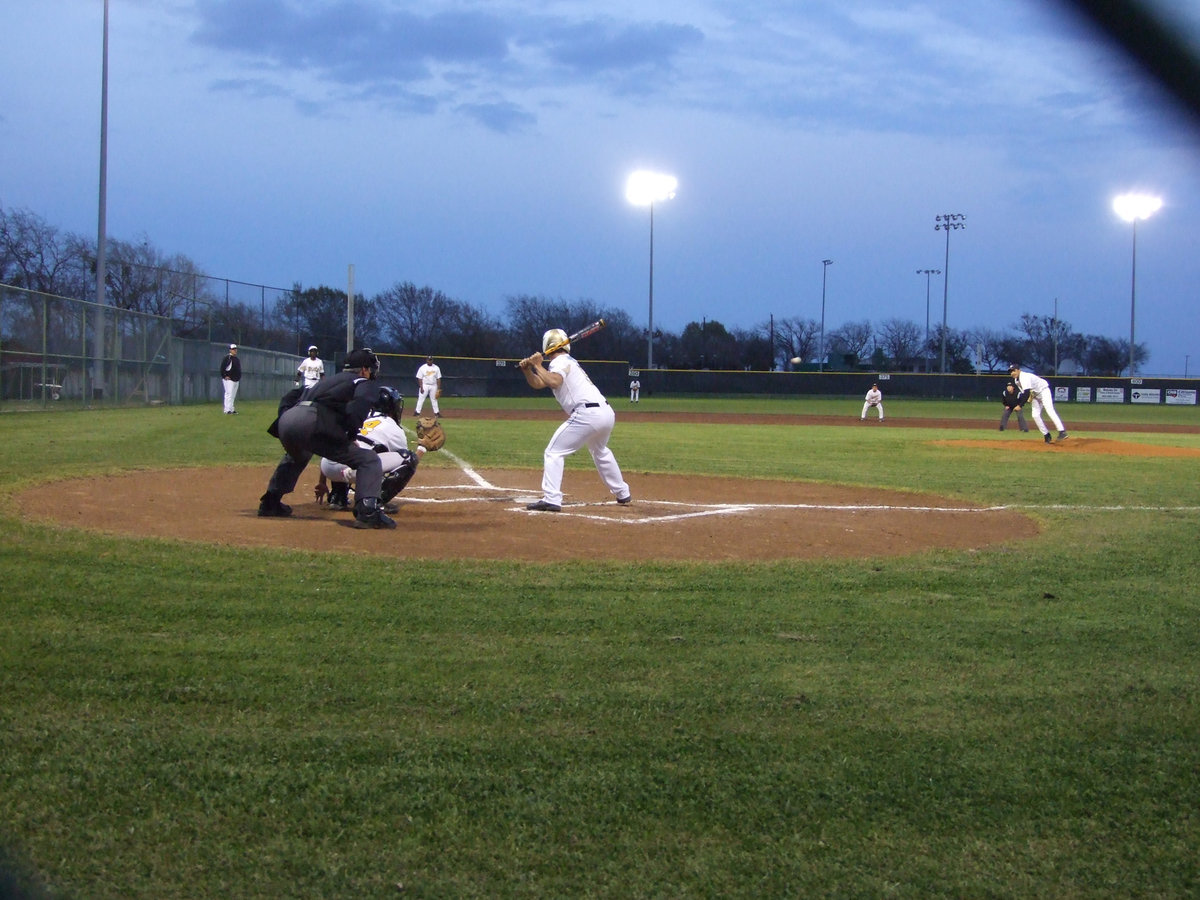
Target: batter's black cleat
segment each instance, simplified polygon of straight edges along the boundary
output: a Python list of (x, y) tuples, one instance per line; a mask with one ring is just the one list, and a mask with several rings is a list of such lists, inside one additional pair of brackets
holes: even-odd
[(1044, 442), (1047, 444), (1052, 444), (1053, 440), (1052, 436), (1047, 432), (1044, 436)]
[(631, 494), (621, 498), (617, 498), (617, 503), (621, 505), (627, 505), (631, 503), (633, 498)]
[(363, 500), (357, 505), (353, 524), (355, 528), (366, 529), (396, 529), (396, 522), (387, 515), (379, 505), (375, 498), (369, 498)]
[(292, 509), (289, 505), (282, 503), (279, 497), (269, 493), (260, 498), (260, 504), (257, 514), (260, 517), (287, 517), (292, 515)]
[(539, 500), (527, 505), (526, 509), (531, 511), (552, 512), (561, 512), (561, 506), (550, 503), (544, 500)]

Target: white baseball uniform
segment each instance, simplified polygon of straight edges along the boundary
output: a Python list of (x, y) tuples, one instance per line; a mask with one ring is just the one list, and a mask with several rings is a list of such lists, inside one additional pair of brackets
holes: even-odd
[(418, 396), (415, 408), (415, 414), (421, 414), (426, 398), (430, 399), (434, 415), (440, 415), (437, 393), (442, 376), (440, 368), (435, 364), (427, 362), (421, 365), (417, 371), (416, 376), (418, 383)]
[(566, 458), (584, 446), (588, 448), (600, 477), (616, 499), (630, 497), (630, 488), (623, 478), (617, 459), (607, 444), (615, 423), (615, 412), (580, 366), (570, 355), (563, 353), (554, 356), (546, 365), (547, 370), (562, 376), (562, 384), (553, 390), (553, 394), (568, 417), (556, 430), (544, 452), (544, 469), (542, 483), (543, 501), (558, 506), (562, 505), (562, 481)]
[[(365, 449), (377, 449), (377, 444), (387, 448), (385, 452), (379, 453), (379, 458), (385, 476), (403, 463), (403, 457), (395, 451), (408, 449), (407, 436), (402, 427), (392, 418), (373, 411), (364, 421), (359, 432), (360, 437), (355, 442)], [(354, 470), (334, 461), (322, 459), (320, 469), (328, 480), (355, 484)]]
[(882, 392), (877, 388), (874, 387), (866, 393), (861, 415), (861, 419), (865, 420), (869, 409), (873, 407), (877, 408), (879, 421), (884, 421), (884, 411), (882, 403)]
[(1060, 437), (1065, 436), (1065, 428), (1054, 407), (1052, 391), (1048, 382), (1034, 373), (1021, 369), (1014, 379), (1020, 391), (1028, 391), (1032, 406), (1032, 416), (1039, 430), (1044, 437), (1049, 431), (1042, 418), (1043, 408), (1060, 433)]
[(321, 380), (324, 374), (324, 368), (323, 361), (319, 358), (306, 357), (299, 365), (297, 369), (298, 374), (303, 378), (303, 387), (311, 387)]
[(636, 379), (630, 382), (630, 401), (635, 403), (640, 401), (640, 381)]

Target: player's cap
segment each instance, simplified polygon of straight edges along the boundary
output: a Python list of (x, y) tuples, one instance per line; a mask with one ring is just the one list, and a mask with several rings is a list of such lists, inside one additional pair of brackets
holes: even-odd
[(317, 346), (313, 345), (312, 345), (308, 347), (308, 352), (313, 352), (318, 350)]
[(230, 343), (229, 347), (230, 350), (234, 350), (238, 349), (238, 345), (234, 343)]
[(1010, 374), (1015, 372), (1020, 371), (1021, 367), (1019, 364), (1011, 364), (1008, 370)]

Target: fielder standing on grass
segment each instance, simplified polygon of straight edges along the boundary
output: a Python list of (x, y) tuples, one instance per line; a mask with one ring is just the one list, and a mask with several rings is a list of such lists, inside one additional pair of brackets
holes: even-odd
[(884, 411), (882, 403), (882, 394), (877, 384), (873, 384), (866, 394), (861, 414), (861, 420), (866, 421), (868, 410), (873, 407), (877, 409), (878, 419), (881, 423), (884, 419)]
[(242, 372), (236, 344), (230, 344), (227, 356), (223, 359), (220, 369), (223, 391), (223, 408), (225, 414), (237, 414), (235, 404)]
[(324, 367), (323, 362), (318, 355), (318, 348), (314, 345), (308, 347), (308, 357), (301, 362), (297, 369), (297, 379), (302, 382), (301, 386), (307, 388), (316, 385), (324, 376)]
[[(557, 512), (561, 510), (563, 498), (562, 483), (566, 457), (587, 446), (601, 478), (619, 504), (629, 504), (632, 499), (630, 488), (624, 480), (616, 457), (607, 444), (615, 423), (615, 412), (578, 363), (569, 355), (570, 347), (565, 330), (555, 328), (545, 332), (542, 343), (543, 351), (522, 359), (518, 364), (533, 389), (550, 389), (568, 418), (555, 432), (545, 450), (541, 500), (528, 504), (527, 509), (542, 512)], [(549, 361), (543, 366), (543, 353)]]
[(1032, 417), (1047, 444), (1052, 443), (1053, 439), (1041, 416), (1043, 408), (1057, 429), (1059, 441), (1067, 439), (1068, 435), (1062, 422), (1055, 410), (1051, 388), (1047, 381), (1030, 371), (1023, 371), (1019, 365), (1014, 364), (1010, 368), (1009, 373), (1019, 391), (1028, 392), (1032, 405)]
[(418, 395), (415, 407), (415, 414), (420, 415), (424, 406), (426, 398), (430, 399), (434, 416), (440, 416), (439, 402), (442, 388), (442, 374), (440, 368), (433, 361), (433, 356), (427, 356), (425, 363), (418, 368), (416, 375), (418, 386)]

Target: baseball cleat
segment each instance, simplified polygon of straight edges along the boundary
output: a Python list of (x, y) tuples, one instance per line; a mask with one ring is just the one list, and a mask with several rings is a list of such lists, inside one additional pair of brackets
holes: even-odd
[(561, 506), (549, 503), (543, 499), (527, 505), (526, 509), (532, 511), (555, 512), (561, 511)]
[(1062, 441), (1068, 438), (1068, 434), (1065, 430), (1058, 432), (1058, 440)]
[(261, 501), (257, 514), (260, 517), (287, 517), (292, 515), (292, 509), (289, 505), (276, 501)]
[(1044, 436), (1044, 443), (1049, 444), (1053, 442), (1052, 436), (1047, 432)]
[(627, 505), (631, 503), (633, 498), (631, 494), (621, 498), (617, 498), (617, 503), (621, 505)]

